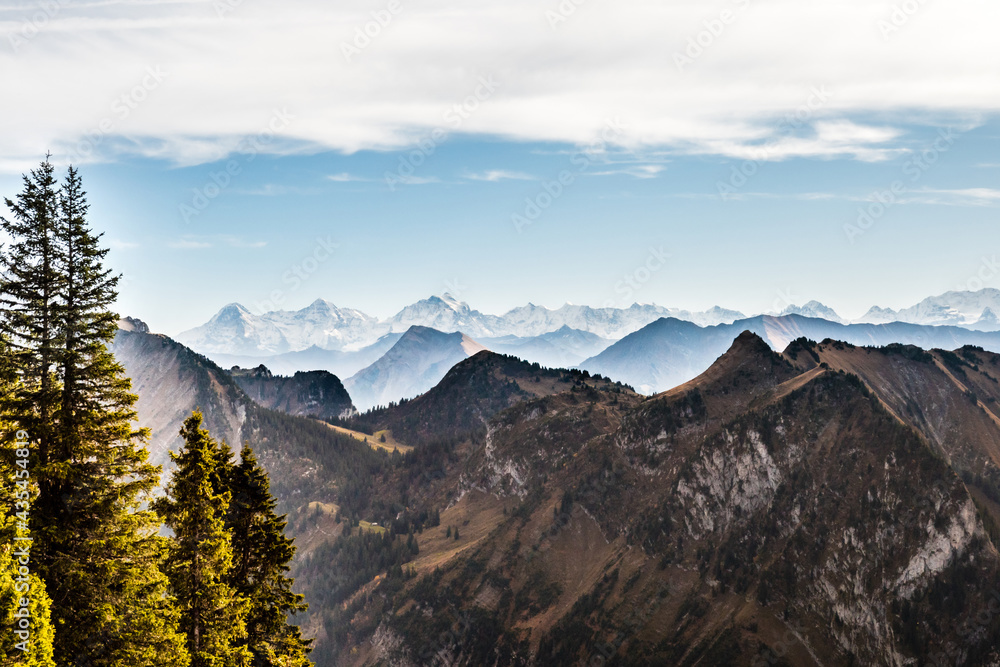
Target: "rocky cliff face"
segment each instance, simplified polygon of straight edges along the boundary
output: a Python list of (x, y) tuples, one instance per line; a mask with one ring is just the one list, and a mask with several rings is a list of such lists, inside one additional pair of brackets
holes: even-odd
[(226, 440), (236, 446), (243, 441), (248, 405), (253, 405), (225, 373), (220, 373), (215, 365), (203, 357), (165, 336), (152, 334), (137, 328), (133, 330), (119, 329), (111, 349), (118, 361), (124, 365), (139, 398), (137, 406), (141, 425), (151, 429), (152, 435), (149, 445), (152, 462), (159, 464), (168, 464), (170, 450), (176, 451), (182, 442), (178, 434), (184, 420), (196, 409), (203, 410), (206, 426), (215, 437)]
[[(987, 384), (997, 357), (974, 349), (959, 354), (961, 367), (946, 353), (910, 349), (866, 351), (836, 343), (796, 343), (782, 356), (748, 332), (706, 373), (676, 390), (646, 399), (613, 385), (573, 384), (565, 391), (521, 399), (494, 416), (434, 483), (442, 503), (441, 525), (463, 525), (459, 543), (426, 532), (418, 536), (417, 580), (392, 594), (394, 613), (375, 622), (358, 606), (354, 623), (364, 617), (379, 641), (369, 645), (363, 633), (340, 640), (342, 664), (426, 664), (427, 656), (446, 655), (450, 664), (551, 665), (838, 665), (1000, 665), (1000, 562), (988, 480), (964, 481), (960, 474), (990, 457), (996, 440), (988, 411), (962, 392)], [(963, 430), (956, 426), (978, 411), (978, 426)]]
[(274, 376), (264, 365), (251, 369), (231, 368), (230, 374), (243, 391), (253, 400), (261, 406), (297, 416), (317, 417), (323, 419), (349, 417), (357, 411), (339, 378), (326, 371), (296, 372), (292, 377)]
[[(370, 482), (367, 475), (385, 463), (384, 459), (362, 443), (340, 434), (314, 419), (296, 416), (262, 406), (247, 396), (231, 375), (206, 358), (165, 336), (137, 331), (119, 330), (111, 349), (133, 382), (133, 389), (138, 395), (137, 409), (140, 425), (151, 429), (150, 449), (152, 462), (164, 465), (167, 475), (170, 462), (169, 452), (178, 450), (182, 443), (178, 433), (184, 420), (196, 409), (203, 411), (206, 426), (215, 438), (227, 441), (237, 452), (245, 442), (251, 446), (270, 475), (272, 488), (282, 511), (291, 511), (314, 502), (331, 500), (339, 484), (356, 483), (355, 475), (364, 475), (364, 485)], [(292, 387), (303, 388), (302, 401), (294, 390), (287, 393), (289, 403), (275, 402), (289, 407), (308, 404), (308, 397), (320, 391), (311, 387), (311, 379), (295, 384), (293, 377)], [(317, 381), (324, 392), (332, 388), (328, 396), (340, 395), (334, 383), (322, 378)]]

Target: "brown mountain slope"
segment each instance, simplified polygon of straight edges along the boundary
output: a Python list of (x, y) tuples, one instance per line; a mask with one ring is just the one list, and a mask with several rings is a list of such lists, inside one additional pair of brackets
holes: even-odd
[[(827, 364), (830, 368), (856, 374), (895, 416), (921, 433), (938, 453), (965, 479), (984, 489), (1000, 491), (1000, 355), (968, 347), (952, 352), (940, 350), (925, 351), (909, 346), (892, 346), (885, 348), (864, 348), (830, 341), (810, 345), (810, 350), (819, 362)], [(794, 363), (801, 367), (813, 363), (812, 354), (797, 354)]]
[[(482, 443), (468, 445), (464, 460), (450, 464), (436, 484), (450, 490), (437, 527), (418, 533), (417, 578), (382, 595), (377, 581), (368, 592), (370, 603), (348, 609), (338, 641), (338, 664), (373, 664), (548, 665), (604, 664), (631, 665), (885, 665), (928, 664), (931, 655), (957, 665), (999, 664), (1000, 615), (992, 612), (990, 590), (1000, 586), (1000, 559), (969, 490), (926, 438), (897, 419), (858, 377), (838, 371), (820, 350), (781, 357), (746, 335), (713, 368), (683, 388), (649, 399), (586, 388), (524, 401), (488, 420)], [(928, 391), (911, 397), (924, 414), (940, 409), (942, 423), (951, 423), (954, 401), (937, 408), (916, 401), (933, 399), (935, 386), (953, 381), (932, 361), (907, 351), (895, 372), (927, 379)], [(955, 445), (947, 430), (938, 430), (946, 451), (980, 451), (986, 445)], [(444, 535), (454, 525), (462, 531), (459, 540)], [(897, 364), (872, 357), (872, 366)]]

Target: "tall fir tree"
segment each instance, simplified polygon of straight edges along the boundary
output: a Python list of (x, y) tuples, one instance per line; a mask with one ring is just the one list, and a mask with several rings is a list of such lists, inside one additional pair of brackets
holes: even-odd
[(292, 592), (293, 578), (286, 576), (295, 551), (293, 540), (285, 536), (286, 518), (275, 514), (276, 501), (270, 493), (268, 476), (258, 463), (252, 449), (245, 445), (241, 451), (239, 464), (230, 468), (229, 482), (232, 498), (227, 517), (227, 526), (231, 532), (234, 558), (233, 567), (228, 578), (235, 590), (249, 601), (250, 606), (247, 619), (247, 644), (253, 656), (253, 667), (305, 667), (312, 664), (307, 657), (311, 642), (302, 638), (299, 628), (288, 623), (288, 615), (307, 610), (303, 596)]
[(4, 259), (0, 297), (9, 310), (2, 319), (4, 332), (14, 341), (23, 390), (6, 402), (4, 412), (38, 438), (35, 466), (40, 490), (31, 522), (39, 571), (52, 598), (56, 659), (59, 664), (105, 666), (186, 664), (183, 638), (177, 631), (178, 616), (168, 595), (167, 580), (157, 567), (166, 541), (157, 534), (159, 523), (155, 513), (144, 507), (157, 483), (160, 467), (149, 464), (145, 441), (149, 433), (131, 426), (136, 416), (130, 382), (107, 348), (115, 332), (117, 317), (111, 311), (117, 279), (101, 266), (106, 253), (86, 224), (87, 204), (78, 173), (72, 168), (61, 191), (55, 191), (51, 165), (47, 161), (26, 180), (15, 211), (16, 222), (3, 222), (14, 241)]
[(59, 364), (61, 391), (57, 440), (65, 512), (70, 528), (60, 541), (77, 557), (68, 563), (66, 575), (80, 584), (64, 592), (72, 608), (56, 640), (57, 655), (71, 656), (80, 664), (107, 665), (186, 665), (183, 637), (178, 631), (179, 614), (167, 594), (168, 582), (158, 566), (167, 542), (158, 535), (159, 517), (145, 506), (159, 480), (160, 467), (148, 463), (147, 430), (134, 428), (136, 396), (131, 392), (131, 382), (106, 346), (114, 339), (118, 317), (111, 310), (119, 278), (102, 265), (108, 250), (100, 246), (100, 236), (92, 234), (85, 219), (88, 207), (78, 172), (71, 167), (61, 189), (57, 235), (60, 273), (64, 276), (56, 313), (60, 334)]
[[(23, 179), (23, 189), (14, 200), (5, 199), (6, 206), (14, 214), (11, 220), (0, 217), (0, 225), (11, 239), (0, 260), (0, 328), (20, 376), (14, 392), (4, 401), (3, 414), (31, 434), (36, 444), (32, 464), (38, 476), (40, 491), (35, 508), (36, 517), (49, 517), (58, 513), (57, 502), (60, 492), (49, 473), (55, 437), (54, 423), (60, 395), (56, 372), (59, 335), (57, 324), (57, 299), (64, 277), (59, 273), (56, 230), (59, 214), (58, 188), (53, 166), (48, 158)], [(40, 552), (44, 552), (47, 536), (46, 525), (36, 520), (33, 527)]]
[(233, 562), (231, 540), (224, 523), (231, 499), (229, 492), (214, 489), (220, 478), (217, 469), (219, 447), (202, 424), (202, 413), (196, 412), (184, 422), (181, 434), (185, 442), (179, 453), (170, 453), (176, 466), (164, 496), (153, 504), (174, 534), (165, 567), (181, 612), (181, 628), (186, 634), (192, 667), (249, 667), (251, 656), (245, 645), (247, 635), (245, 621), (247, 603), (228, 582)]

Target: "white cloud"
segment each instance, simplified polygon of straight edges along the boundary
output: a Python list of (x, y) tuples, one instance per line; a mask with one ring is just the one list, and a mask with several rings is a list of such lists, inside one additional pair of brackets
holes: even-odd
[(926, 188), (914, 191), (901, 198), (901, 203), (922, 204), (974, 207), (984, 207), (1000, 205), (1000, 190), (988, 188), (939, 189)]
[(474, 173), (466, 174), (465, 178), (472, 180), (492, 182), (496, 182), (504, 180), (534, 180), (534, 177), (526, 173), (504, 170), (488, 170), (481, 173)]
[(235, 248), (255, 249), (266, 247), (267, 242), (263, 241), (248, 241), (236, 236), (228, 235), (206, 236), (208, 237), (190, 236), (186, 236), (180, 239), (173, 241), (167, 243), (168, 247), (175, 249), (190, 249), (195, 250), (212, 248), (219, 244)]
[(238, 193), (251, 196), (262, 196), (266, 197), (290, 195), (314, 195), (321, 191), (316, 188), (311, 188), (273, 184), (269, 183), (259, 187), (236, 190)]
[[(608, 119), (619, 118), (627, 130), (611, 142), (627, 147), (748, 158), (767, 146), (769, 160), (803, 156), (880, 160), (906, 149), (900, 128), (910, 120), (943, 124), (958, 118), (974, 123), (1000, 110), (1000, 83), (994, 66), (1000, 55), (993, 27), (1000, 22), (1000, 5), (964, 0), (925, 4), (897, 30), (887, 33), (879, 23), (890, 20), (892, 5), (858, 0), (812, 3), (790, 0), (751, 3), (681, 72), (674, 61), (721, 8), (691, 1), (586, 3), (553, 29), (546, 16), (558, 3), (515, 0), (505, 3), (403, 2), (401, 11), (348, 63), (341, 50), (384, 4), (353, 6), (309, 0), (243, 2), (220, 18), (211, 1), (108, 2), (63, 5), (29, 40), (23, 36), (38, 5), (23, 3), (0, 14), (0, 86), (11, 98), (3, 109), (6, 131), (0, 134), (0, 169), (10, 172), (32, 166), (49, 149), (63, 156), (77, 150), (76, 162), (108, 158), (122, 152), (160, 157), (184, 165), (223, 158), (247, 136), (265, 133), (276, 109), (288, 109), (295, 117), (260, 149), (277, 153), (395, 148), (408, 145), (434, 128), (513, 139), (584, 143), (599, 140)], [(780, 122), (807, 109), (801, 130), (785, 133)], [(497, 91), (476, 102), (481, 77), (494, 77)], [(165, 71), (164, 80), (150, 89), (147, 67)], [(824, 86), (832, 94), (818, 103), (813, 91)], [(469, 99), (476, 109), (454, 109)]]
[(666, 168), (662, 165), (640, 165), (636, 166), (619, 168), (596, 172), (591, 172), (591, 175), (598, 176), (627, 175), (642, 179), (647, 179), (654, 178)]
[(214, 247), (211, 243), (189, 239), (181, 239), (173, 241), (167, 243), (168, 247), (175, 249), (206, 249)]
[(370, 179), (358, 176), (345, 172), (343, 173), (328, 175), (327, 180), (335, 182), (366, 182), (372, 180)]
[(436, 177), (399, 176), (393, 175), (397, 183), (405, 185), (420, 185), (441, 183), (441, 180)]

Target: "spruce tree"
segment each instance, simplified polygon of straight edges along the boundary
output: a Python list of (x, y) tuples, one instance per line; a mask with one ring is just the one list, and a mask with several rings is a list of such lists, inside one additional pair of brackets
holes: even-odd
[(217, 444), (202, 426), (203, 416), (197, 411), (184, 422), (181, 434), (185, 442), (179, 453), (170, 453), (176, 466), (166, 490), (166, 496), (158, 499), (154, 505), (174, 534), (165, 565), (181, 614), (181, 628), (186, 634), (192, 667), (247, 667), (250, 663), (250, 654), (245, 645), (246, 633), (245, 619), (247, 603), (228, 582), (233, 560), (230, 536), (225, 527), (225, 518), (230, 502), (230, 492), (213, 489), (213, 480), (217, 478)]
[[(47, 157), (45, 161), (23, 178), (23, 190), (15, 200), (5, 199), (6, 207), (14, 213), (11, 220), (0, 217), (0, 225), (11, 239), (0, 259), (0, 332), (9, 348), (20, 377), (15, 389), (3, 404), (4, 415), (30, 434), (36, 444), (32, 464), (38, 478), (41, 493), (35, 504), (35, 516), (39, 519), (57, 514), (56, 500), (60, 494), (50, 469), (55, 434), (53, 426), (59, 400), (58, 381), (55, 374), (59, 338), (56, 317), (58, 292), (64, 280), (58, 269), (58, 250), (55, 234), (59, 212), (58, 189), (53, 167)], [(39, 552), (46, 552), (46, 521), (34, 521), (32, 526)]]
[(310, 642), (302, 638), (299, 628), (288, 622), (288, 615), (307, 610), (301, 595), (292, 592), (293, 578), (286, 576), (295, 551), (293, 540), (285, 536), (286, 517), (275, 513), (276, 502), (270, 492), (268, 476), (258, 463), (252, 449), (245, 445), (241, 451), (239, 464), (231, 468), (230, 483), (232, 498), (228, 514), (227, 525), (232, 535), (234, 563), (228, 579), (236, 591), (250, 603), (247, 619), (247, 644), (253, 656), (253, 667), (303, 667), (312, 664), (307, 657)]
[(33, 464), (40, 490), (31, 519), (37, 567), (53, 600), (53, 620), (56, 628), (55, 657), (58, 664), (99, 665), (186, 665), (183, 639), (176, 631), (177, 615), (167, 594), (167, 581), (157, 567), (166, 541), (157, 535), (159, 518), (144, 506), (158, 481), (159, 467), (149, 464), (145, 430), (133, 428), (135, 400), (128, 379), (107, 348), (115, 333), (117, 317), (110, 310), (117, 280), (101, 265), (106, 252), (85, 224), (87, 205), (78, 174), (72, 168), (61, 191), (55, 191), (51, 165), (46, 162), (25, 181), (25, 189), (14, 206), (16, 221), (3, 224), (14, 240), (4, 258), (0, 297), (9, 310), (1, 320), (14, 348), (22, 389), (4, 404), (4, 411), (39, 442)]

